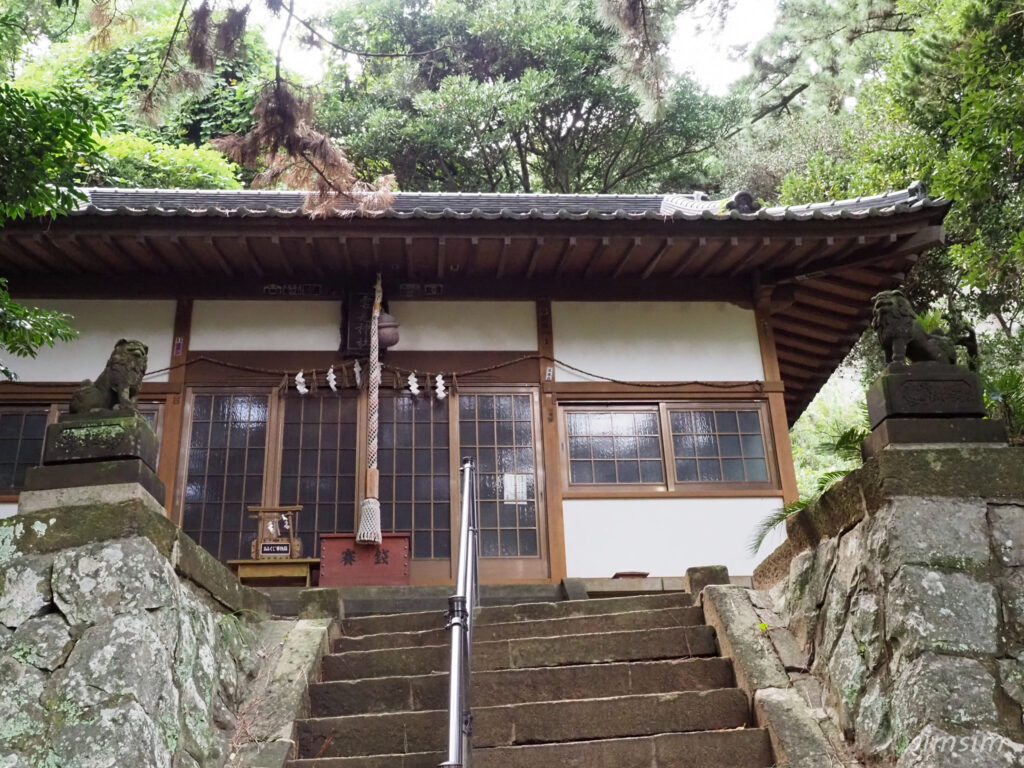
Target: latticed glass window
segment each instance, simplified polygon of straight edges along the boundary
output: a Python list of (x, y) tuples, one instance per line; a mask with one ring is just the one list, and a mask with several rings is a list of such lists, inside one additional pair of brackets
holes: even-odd
[(381, 523), (384, 532), (409, 532), (411, 536), (411, 553), (414, 558), (449, 558), (451, 551), (451, 470), (449, 446), (449, 403), (427, 396), (414, 397), (408, 393), (382, 394), (380, 404), (379, 448)]
[(249, 547), (255, 535), (251, 521), (247, 519), (247, 506), (261, 504), (267, 431), (268, 394), (195, 394), (193, 401), (182, 526), (185, 532), (218, 558), (225, 560), (249, 556)]
[(354, 525), (357, 431), (357, 402), (355, 396), (342, 396), (328, 392), (302, 396), (291, 393), (284, 402), (280, 488), (279, 498), (282, 505), (299, 505), (303, 506), (296, 525), (298, 539), (302, 540), (304, 557), (319, 557), (319, 533), (353, 533)]
[(768, 482), (769, 477), (759, 411), (755, 410), (730, 409), (726, 410), (673, 410), (669, 409), (676, 481), (681, 483), (712, 482)]
[(16, 493), (24, 487), (26, 473), (29, 469), (38, 465), (42, 459), (43, 443), (50, 410), (49, 404), (44, 406), (4, 407), (0, 412), (0, 493)]
[(640, 405), (570, 405), (563, 408), (569, 487), (613, 486), (672, 492), (701, 484), (767, 484), (773, 481), (761, 406), (752, 402), (734, 405), (666, 402)]
[(534, 557), (539, 555), (537, 505), (536, 453), (534, 423), (534, 397), (528, 394), (459, 394), (460, 448), (463, 454), (476, 459), (480, 523), (480, 548), (482, 557)]
[(567, 422), (570, 482), (583, 484), (659, 484), (664, 482), (664, 474), (658, 410), (655, 406), (641, 410), (607, 409), (592, 411), (570, 411), (566, 417)]

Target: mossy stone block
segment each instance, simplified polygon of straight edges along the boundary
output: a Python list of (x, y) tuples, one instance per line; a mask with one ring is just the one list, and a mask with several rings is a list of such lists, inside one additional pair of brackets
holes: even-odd
[(140, 459), (151, 469), (156, 467), (159, 446), (156, 436), (146, 419), (136, 413), (120, 416), (101, 418), (79, 418), (63, 419), (47, 427), (43, 458), (44, 465), (124, 459)]

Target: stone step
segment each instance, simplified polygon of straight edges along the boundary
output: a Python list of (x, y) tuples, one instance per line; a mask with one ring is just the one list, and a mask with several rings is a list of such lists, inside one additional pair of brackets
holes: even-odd
[[(339, 591), (346, 617), (401, 613), (446, 611), (452, 586), (441, 586), (353, 587), (341, 587)], [(527, 603), (557, 601), (565, 599), (565, 594), (560, 584), (508, 584), (504, 585), (481, 585), (480, 590), (480, 605), (492, 606)]]
[[(474, 642), (472, 668), (479, 671), (641, 660), (652, 660), (717, 655), (717, 646), (714, 630), (706, 625), (587, 634), (545, 638), (527, 638)], [(433, 672), (448, 672), (450, 651), (448, 644), (418, 647), (344, 652), (325, 656), (322, 668), (322, 680), (346, 680), (404, 675), (424, 675)]]
[[(722, 731), (703, 731), (684, 733), (666, 733), (650, 736), (481, 749), (473, 750), (473, 768), (768, 768), (774, 764), (768, 732), (760, 727)], [(422, 753), (295, 760), (288, 763), (288, 768), (435, 768), (448, 757), (439, 751)]]
[[(685, 592), (667, 592), (651, 595), (551, 602), (523, 603), (513, 605), (485, 606), (479, 609), (476, 618), (476, 626), (531, 620), (578, 617), (594, 615), (654, 610), (673, 607), (693, 607), (695, 603), (693, 595)], [(348, 636), (431, 630), (444, 625), (443, 615), (448, 605), (445, 600), (444, 606), (435, 611), (412, 613), (395, 612), (388, 614), (347, 618), (342, 621), (342, 632)]]
[[(731, 662), (721, 658), (695, 658), (642, 662), (576, 665), (559, 667), (486, 671), (478, 671), (473, 674), (472, 699), (474, 706), (491, 706), (561, 699), (588, 698), (598, 694), (602, 696), (619, 696), (692, 690), (696, 691), (729, 688), (735, 685)], [(322, 682), (311, 684), (309, 689), (311, 716), (321, 717), (414, 710), (444, 709), (448, 703), (448, 676), (444, 672), (430, 675)]]
[[(661, 733), (717, 730), (743, 727), (748, 722), (749, 709), (746, 695), (737, 688), (697, 692), (689, 691), (591, 699), (535, 702), (502, 706), (474, 708), (473, 744), (480, 748), (656, 735)], [(437, 751), (445, 746), (448, 714), (446, 709), (319, 718), (297, 721), (295, 727), (299, 758), (394, 754)]]
[(298, 616), (300, 607), (299, 595), (304, 587), (273, 587), (261, 586), (257, 589), (269, 598), (273, 616), (286, 617), (293, 617)]
[[(699, 625), (705, 621), (700, 607), (674, 607), (655, 610), (527, 621), (474, 625), (474, 642), (529, 637), (545, 637), (626, 630)], [(365, 650), (446, 644), (449, 640), (449, 632), (440, 624), (434, 629), (416, 632), (398, 632), (337, 638), (332, 646), (335, 653), (352, 650)]]

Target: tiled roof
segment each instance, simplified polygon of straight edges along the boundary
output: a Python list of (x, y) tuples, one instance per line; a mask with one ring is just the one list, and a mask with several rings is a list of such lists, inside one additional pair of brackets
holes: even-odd
[[(903, 190), (846, 200), (794, 206), (761, 207), (745, 192), (728, 199), (709, 200), (703, 193), (658, 195), (579, 195), (470, 193), (397, 193), (386, 211), (359, 214), (352, 205), (337, 212), (343, 216), (362, 215), (401, 219), (509, 219), (576, 220), (591, 219), (756, 220), (769, 221), (876, 217), (946, 205), (946, 200), (929, 198), (920, 183)], [(291, 218), (308, 216), (303, 207), (306, 196), (304, 192), (253, 190), (187, 190), (87, 188), (88, 199), (74, 215), (180, 216), (203, 217), (268, 217)]]

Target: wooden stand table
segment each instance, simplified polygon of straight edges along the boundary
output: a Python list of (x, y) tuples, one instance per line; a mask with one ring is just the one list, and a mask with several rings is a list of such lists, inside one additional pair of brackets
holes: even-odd
[(244, 583), (248, 580), (256, 582), (285, 579), (295, 579), (304, 581), (306, 587), (311, 586), (311, 569), (313, 565), (320, 563), (318, 558), (274, 559), (267, 559), (259, 560), (229, 560), (228, 565), (237, 572), (239, 580)]

